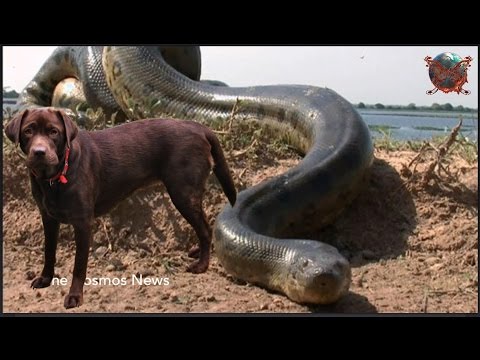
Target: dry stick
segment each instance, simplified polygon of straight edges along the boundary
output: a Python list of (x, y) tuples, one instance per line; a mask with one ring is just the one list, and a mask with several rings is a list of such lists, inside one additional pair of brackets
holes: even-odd
[[(440, 170), (440, 169), (444, 171), (444, 172), (451, 181), (452, 179), (453, 181), (454, 177), (451, 173), (447, 168), (445, 168), (443, 164), (439, 163), (438, 166), (439, 170)], [(439, 171), (437, 172), (440, 173)]]
[(239, 98), (237, 98), (235, 103), (232, 109), (228, 122), (228, 129), (226, 130), (214, 130), (212, 131), (216, 134), (225, 135), (231, 133), (232, 128), (234, 119), (237, 114), (238, 110), (238, 106), (240, 102)]
[(231, 132), (233, 121), (238, 111), (238, 109), (240, 102), (239, 98), (237, 97), (234, 105), (231, 112), (228, 124), (228, 132)]
[(421, 148), (420, 148), (418, 153), (411, 161), (408, 165), (409, 169), (413, 163), (418, 160), (418, 159), (421, 155), (424, 150), (429, 144), (428, 142), (424, 142), (424, 143)]
[[(408, 180), (401, 183), (395, 191), (395, 193), (405, 188), (408, 190), (408, 186), (414, 181), (416, 173), (416, 167), (417, 167), (419, 159), (430, 145), (431, 148), (431, 144), (429, 142), (425, 141), (422, 145), (418, 152), (415, 156), (405, 168), (404, 164), (405, 169), (402, 169), (408, 171), (409, 175), (408, 174), (409, 179)], [(410, 171), (410, 167), (415, 163), (416, 163), (413, 169), (411, 170)]]
[(224, 135), (228, 134), (230, 132), (228, 131), (216, 130), (212, 130), (215, 134)]
[(106, 238), (108, 243), (107, 252), (105, 252), (103, 256), (105, 256), (108, 252), (113, 250), (113, 248), (112, 243), (108, 234), (107, 227), (106, 229), (105, 219), (101, 219), (100, 221), (102, 224), (105, 235)]
[(239, 180), (243, 182), (242, 179), (242, 178), (245, 173), (247, 169), (248, 168), (244, 168), (240, 173), (238, 176)]
[(441, 154), (438, 155), (444, 156), (448, 151), (452, 144), (454, 143), (462, 125), (463, 121), (462, 117), (461, 116), (458, 125), (453, 128), (450, 135), (445, 144), (442, 144), (439, 149), (441, 153)]
[(462, 119), (460, 116), (460, 120), (457, 126), (452, 129), (451, 133), (448, 138), (444, 143), (440, 145), (438, 149), (437, 149), (430, 144), (430, 145), (437, 153), (437, 159), (430, 164), (422, 179), (422, 184), (426, 185), (432, 178), (438, 180), (440, 174), (438, 170), (440, 167), (441, 162), (453, 143), (455, 142), (459, 131), (462, 125)]
[[(237, 97), (231, 113), (228, 123), (228, 129), (226, 133), (230, 133), (232, 129), (233, 123), (233, 121), (238, 112), (240, 101)], [(231, 155), (234, 157), (237, 157), (242, 155), (246, 153), (254, 147), (257, 143), (257, 139), (254, 139), (252, 143), (246, 148)]]
[(462, 123), (462, 119), (460, 116), (460, 120), (458, 125), (454, 128), (453, 128), (451, 133), (449, 137), (446, 142), (439, 147), (438, 151), (437, 164), (438, 166), (437, 171), (439, 175), (442, 169), (449, 178), (453, 178), (453, 177), (449, 171), (445, 168), (441, 162), (441, 158), (446, 155), (446, 154), (454, 142), (455, 142), (461, 127)]
[(422, 181), (422, 185), (425, 186), (431, 179), (440, 180), (440, 169), (444, 171), (449, 178), (453, 178), (449, 171), (443, 166), (442, 161), (445, 156), (448, 152), (450, 148), (455, 142), (463, 122), (462, 117), (460, 117), (459, 123), (453, 128), (447, 140), (437, 148), (429, 142), (425, 142), (420, 149), (417, 155), (412, 159), (408, 165), (409, 169), (414, 163), (415, 165), (411, 172), (411, 176), (409, 180), (404, 184), (407, 185), (413, 181), (415, 177), (416, 168), (418, 164), (418, 160), (428, 151), (431, 150), (435, 151), (437, 155), (436, 160), (432, 161), (425, 172)]
[(236, 152), (232, 154), (233, 157), (237, 157), (242, 155), (246, 153), (252, 149), (257, 143), (257, 139), (254, 139), (250, 145), (246, 148), (242, 150)]
[(422, 306), (422, 311), (423, 313), (427, 313), (428, 301), (428, 291), (425, 291), (425, 293)]

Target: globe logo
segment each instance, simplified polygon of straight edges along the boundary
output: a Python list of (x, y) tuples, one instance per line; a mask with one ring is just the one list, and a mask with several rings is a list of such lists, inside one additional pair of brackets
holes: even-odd
[(451, 52), (445, 52), (438, 55), (434, 58), (428, 56), (424, 59), (427, 63), (426, 67), (429, 67), (429, 76), (431, 81), (435, 88), (427, 91), (427, 95), (433, 95), (439, 90), (445, 93), (454, 92), (460, 94), (469, 95), (471, 91), (463, 89), (464, 84), (468, 82), (467, 77), (467, 71), (473, 58), (469, 56), (462, 59), (459, 55)]

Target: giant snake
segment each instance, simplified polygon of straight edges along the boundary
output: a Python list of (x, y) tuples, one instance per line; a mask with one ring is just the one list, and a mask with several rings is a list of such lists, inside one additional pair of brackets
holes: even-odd
[(226, 271), (235, 277), (287, 295), (292, 300), (301, 303), (326, 304), (335, 302), (348, 291), (351, 280), (351, 270), (348, 262), (335, 247), (319, 241), (294, 238), (299, 229), (331, 223), (360, 191), (373, 159), (373, 148), (368, 128), (350, 103), (330, 89), (311, 86), (292, 85), (261, 86), (236, 88), (200, 81), (200, 52), (198, 47), (179, 46), (109, 47), (58, 47), (21, 94), (19, 101), (20, 109), (39, 106), (66, 106), (71, 99), (76, 104), (84, 100), (93, 108), (101, 107), (108, 114), (116, 112), (125, 117), (133, 103), (141, 108), (153, 99), (160, 100), (160, 111), (178, 118), (204, 120), (228, 119), (235, 104), (241, 102), (237, 114), (271, 124), (288, 134), (291, 144), (306, 155), (300, 163), (286, 172), (240, 192), (235, 206), (226, 205), (216, 219), (214, 230), (214, 244), (216, 255)]

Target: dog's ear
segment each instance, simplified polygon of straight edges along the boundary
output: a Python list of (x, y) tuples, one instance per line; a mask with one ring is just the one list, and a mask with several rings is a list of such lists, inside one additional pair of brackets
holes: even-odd
[(20, 139), (20, 135), (21, 127), (23, 120), (28, 114), (28, 109), (25, 110), (16, 114), (9, 122), (5, 127), (5, 133), (10, 140), (16, 144), (14, 145), (18, 145)]
[(78, 132), (78, 128), (75, 122), (62, 110), (56, 110), (57, 115), (64, 124), (65, 128), (65, 132), (67, 147), (71, 149), (71, 141), (77, 136)]

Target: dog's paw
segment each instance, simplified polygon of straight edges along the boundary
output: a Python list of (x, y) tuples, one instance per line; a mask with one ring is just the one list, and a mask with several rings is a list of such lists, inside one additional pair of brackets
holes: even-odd
[(187, 269), (187, 272), (195, 273), (196, 274), (203, 273), (207, 271), (209, 264), (207, 260), (207, 262), (203, 261), (196, 261), (190, 265)]
[(76, 294), (68, 293), (70, 294), (66, 295), (64, 302), (64, 307), (67, 309), (81, 306), (83, 303), (83, 294)]
[(188, 257), (192, 258), (196, 258), (198, 259), (200, 255), (200, 248), (197, 246), (193, 247), (192, 247), (190, 251), (188, 253)]
[(47, 277), (39, 276), (33, 280), (31, 284), (31, 288), (35, 289), (38, 288), (44, 288), (50, 286), (52, 279), (52, 277)]

